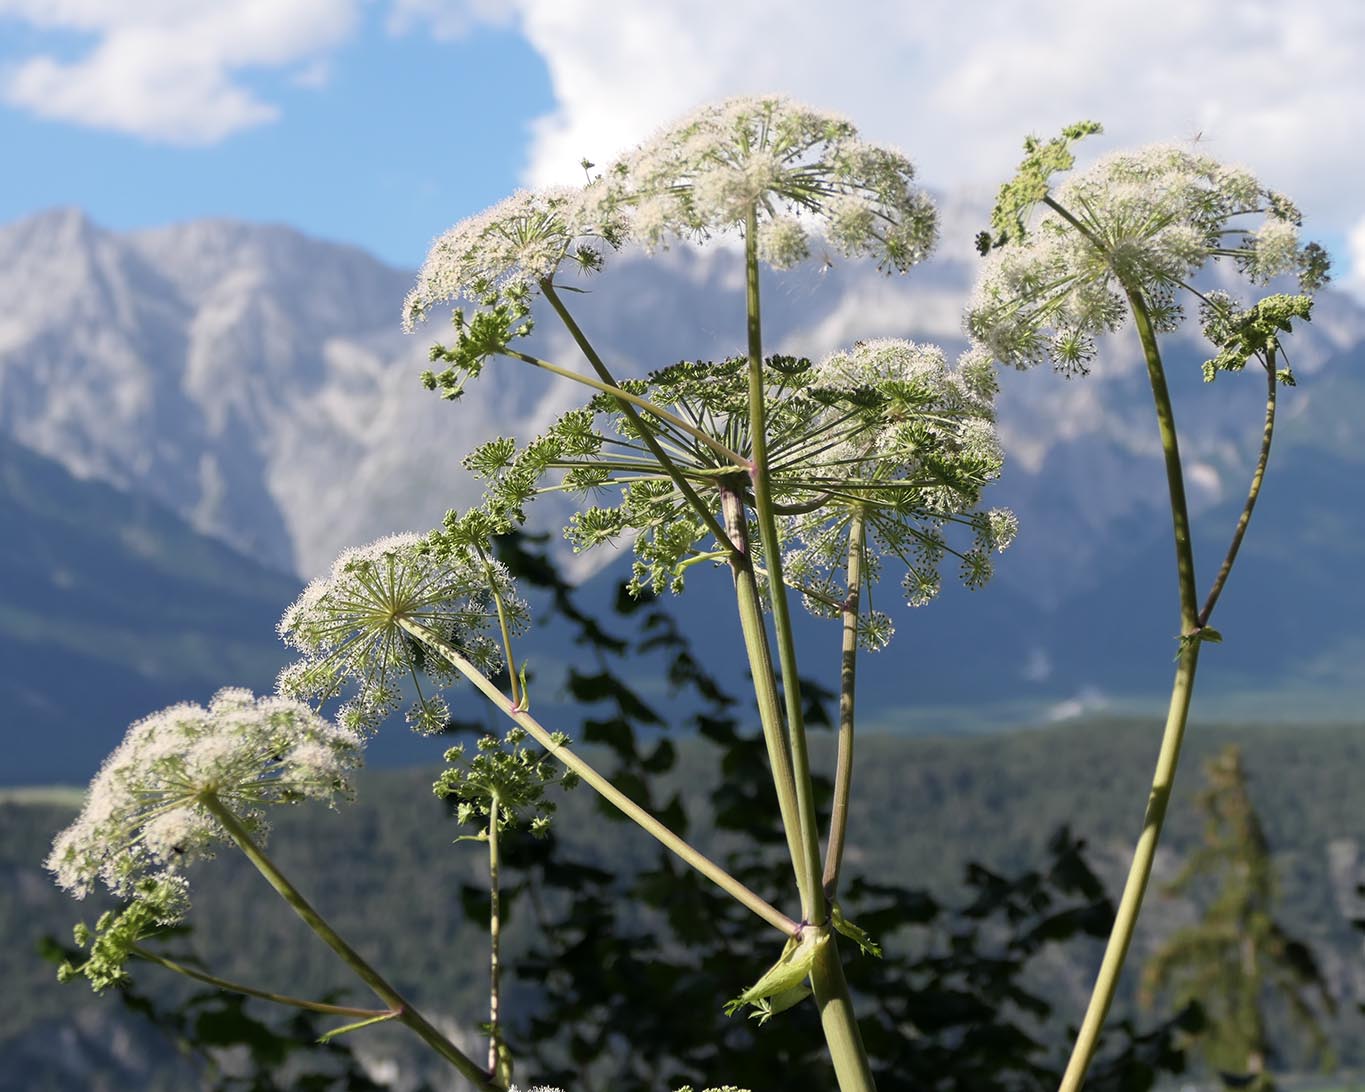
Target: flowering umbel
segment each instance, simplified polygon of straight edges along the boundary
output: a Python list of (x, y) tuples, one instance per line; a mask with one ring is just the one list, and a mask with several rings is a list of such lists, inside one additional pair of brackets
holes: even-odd
[[(1196, 272), (1210, 261), (1230, 258), (1253, 284), (1287, 274), (1296, 275), (1305, 292), (1320, 286), (1327, 277), (1327, 255), (1315, 244), (1302, 245), (1299, 238), (1300, 213), (1288, 199), (1263, 187), (1249, 172), (1168, 144), (1109, 155), (1088, 170), (1051, 190), (1049, 174), (1072, 166), (1069, 141), (1099, 130), (1097, 125), (1072, 126), (1062, 138), (1044, 145), (1032, 140), (1020, 176), (1004, 187), (992, 221), (999, 235), (982, 235), (982, 249), (993, 250), (966, 315), (967, 330), (1001, 361), (1023, 368), (1047, 360), (1065, 374), (1085, 373), (1095, 353), (1095, 337), (1124, 323), (1132, 296), (1140, 297), (1157, 331), (1174, 329), (1184, 317), (1178, 294), (1187, 291), (1199, 296), (1190, 283)], [(1035, 224), (1025, 226), (1031, 210), (1040, 203), (1047, 206)]]
[(792, 266), (809, 255), (809, 231), (815, 227), (835, 249), (848, 256), (870, 256), (883, 268), (902, 272), (926, 256), (936, 241), (936, 216), (929, 197), (912, 185), (915, 170), (909, 160), (894, 150), (862, 141), (850, 121), (773, 96), (732, 99), (703, 107), (662, 131), (608, 169), (600, 196), (605, 208), (627, 211), (630, 237), (653, 248), (673, 236), (701, 239), (745, 224), (752, 210), (757, 216), (759, 257), (777, 268)]
[[(993, 424), (994, 374), (987, 354), (974, 350), (951, 368), (938, 347), (886, 339), (864, 342), (819, 362), (774, 355), (762, 363), (768, 418), (770, 483), (786, 554), (786, 580), (806, 595), (806, 605), (819, 614), (836, 613), (847, 591), (834, 585), (845, 566), (855, 512), (866, 528), (869, 563), (862, 568), (868, 587), (879, 574), (883, 555), (906, 564), (905, 596), (913, 605), (925, 602), (938, 590), (938, 565), (947, 554), (960, 558), (966, 583), (976, 587), (990, 576), (989, 551), (1007, 546), (1015, 526), (1009, 513), (978, 511), (982, 489), (998, 475), (1003, 460)], [(622, 386), (668, 411), (671, 417), (632, 418), (607, 394), (563, 416), (548, 432), (519, 451), (509, 439), (496, 440), (473, 452), (465, 464), (489, 482), (485, 505), (515, 521), (548, 474), (562, 473), (558, 488), (585, 496), (617, 495), (618, 504), (587, 507), (575, 515), (565, 533), (579, 550), (621, 537), (633, 538), (636, 559), (634, 586), (680, 589), (687, 567), (726, 555), (675, 480), (656, 463), (641, 427), (669, 451), (674, 469), (720, 520), (728, 496), (747, 512), (753, 507), (747, 468), (751, 453), (747, 360), (736, 358), (717, 362), (683, 362)], [(763, 572), (762, 547), (751, 515), (742, 527), (730, 526)], [(867, 644), (878, 647), (890, 636), (885, 617), (867, 613), (863, 630)], [(960, 549), (947, 536), (953, 525), (963, 525), (972, 541)]]
[(422, 693), (422, 677), (445, 689), (455, 681), (455, 671), (402, 626), (413, 622), (454, 647), (480, 670), (492, 675), (504, 662), (499, 643), (491, 634), (501, 615), (511, 634), (524, 630), (529, 614), (504, 566), (466, 549), (434, 549), (415, 534), (394, 535), (338, 556), (328, 578), (312, 582), (280, 619), (279, 634), (303, 656), (280, 673), (279, 692), (321, 704), (353, 686), (355, 695), (341, 709), (340, 722), (355, 731), (371, 731), (397, 707), (404, 680), (416, 683), (419, 698), (408, 719), (420, 731), (441, 731), (448, 717), (441, 697)]
[(584, 272), (594, 272), (603, 266), (604, 250), (620, 246), (623, 228), (618, 218), (601, 214), (599, 206), (587, 199), (593, 195), (593, 188), (557, 187), (538, 191), (520, 191), (488, 209), (455, 225), (435, 241), (404, 304), (404, 329), (411, 331), (437, 303), (461, 300), (482, 303), (502, 298), (524, 298), (543, 280), (552, 277), (565, 262)]
[(190, 703), (178, 704), (134, 723), (91, 783), (83, 809), (75, 822), (58, 836), (47, 862), (62, 887), (83, 898), (99, 879), (116, 895), (135, 896), (148, 878), (155, 884), (197, 857), (211, 856), (213, 844), (225, 838), (219, 822), (202, 804), (211, 795), (252, 831), (265, 832), (265, 806), (317, 799), (333, 802), (350, 794), (349, 773), (361, 764), (362, 739), (355, 733), (327, 721), (301, 702), (281, 697), (256, 698), (244, 689), (222, 689), (206, 708)]

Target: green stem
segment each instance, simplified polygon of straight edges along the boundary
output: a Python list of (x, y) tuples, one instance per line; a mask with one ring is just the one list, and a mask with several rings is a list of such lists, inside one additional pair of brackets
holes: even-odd
[(1165, 728), (1142, 827), (1092, 994), (1058, 1092), (1078, 1092), (1098, 1044), (1099, 1035), (1116, 991), (1150, 876), (1155, 853), (1166, 814), (1182, 743), (1194, 681), (1200, 643), (1192, 641), (1181, 655), (1177, 669)]
[[(769, 480), (763, 367), (756, 208), (751, 204), (747, 211), (745, 231), (746, 314), (749, 381), (749, 408), (752, 461), (750, 471), (756, 515), (769, 574), (768, 585), (786, 710), (788, 736), (798, 815), (802, 866), (797, 873), (801, 888), (803, 921), (818, 927), (825, 925), (826, 905), (821, 882), (819, 835), (805, 729), (793, 631), (782, 567), (782, 556)], [(876, 1092), (835, 943), (824, 945), (810, 976), (828, 1048), (841, 1092)]]
[[(1200, 643), (1196, 638), (1182, 643), (1161, 743), (1143, 823), (1102, 962), (1059, 1092), (1078, 1092), (1098, 1044), (1099, 1035), (1114, 996), (1144, 898), (1169, 801), (1182, 746), (1197, 667)], [(1145, 356), (1165, 461), (1177, 563), (1182, 638), (1195, 638), (1199, 628), (1191, 536), (1175, 422), (1159, 348), (1144, 299), (1136, 290), (1129, 290), (1128, 298)]]
[(824, 897), (817, 878), (821, 875), (818, 827), (810, 769), (794, 638), (782, 567), (781, 545), (771, 496), (767, 450), (765, 394), (763, 372), (756, 209), (751, 205), (748, 211), (745, 232), (746, 308), (749, 378), (749, 407), (752, 462), (749, 470), (754, 496), (754, 508), (769, 574), (768, 589), (778, 653), (803, 857), (801, 894), (803, 921), (815, 925), (823, 924), (825, 916)]
[(725, 548), (733, 550), (733, 545), (725, 537), (724, 531), (711, 510), (700, 498), (681, 471), (663, 449), (654, 434), (637, 412), (637, 406), (677, 427), (705, 444), (732, 465), (745, 466), (745, 460), (713, 437), (651, 402), (624, 395), (615, 378), (547, 279), (541, 282), (542, 292), (601, 381), (616, 395), (623, 411), (636, 428), (651, 453), (705, 523), (710, 531)]
[(859, 613), (864, 543), (865, 518), (862, 509), (854, 512), (850, 526), (846, 600), (842, 605), (842, 633), (838, 740), (833, 802), (823, 878), (825, 898), (833, 900), (836, 896), (845, 842), (853, 765), (855, 717), (855, 700)]
[(1262, 442), (1246, 500), (1224, 559), (1213, 585), (1198, 616), (1199, 627), (1207, 624), (1234, 564), (1259, 495), (1270, 452), (1276, 416), (1277, 386), (1274, 350), (1272, 346), (1267, 355), (1266, 365), (1268, 390)]
[(499, 832), (500, 813), (498, 797), (491, 798), (488, 822), (489, 878), (490, 882), (490, 985), (489, 1018), (490, 1032), (488, 1069), (506, 1083), (510, 1083), (510, 1057), (506, 1053), (500, 1031), (501, 965), (500, 937), (501, 928)]
[(298, 998), (252, 987), (213, 975), (170, 959), (137, 945), (133, 945), (129, 950), (137, 957), (187, 977), (222, 990), (322, 1014), (367, 1018), (384, 1019), (399, 1016), (396, 1010), (378, 1010), (349, 1006), (344, 1006)]
[(739, 546), (729, 557), (734, 582), (739, 618), (779, 808), (779, 812), (799, 889), (805, 890), (807, 859), (801, 842), (798, 804), (788, 742), (783, 730), (781, 707), (753, 562), (749, 550), (749, 530), (741, 482), (721, 484), (721, 505), (729, 536)]
[(817, 954), (810, 975), (811, 986), (834, 1067), (838, 1088), (844, 1092), (855, 1089), (875, 1092), (875, 1083), (865, 1049), (852, 1007), (850, 995), (837, 948), (837, 935), (833, 935)]
[(311, 905), (274, 864), (230, 809), (211, 792), (199, 796), (200, 803), (211, 813), (249, 860), (303, 921), (396, 1013), (395, 1018), (409, 1027), (438, 1054), (445, 1059), (481, 1092), (502, 1092), (489, 1075), (455, 1046), (415, 1009), (350, 946)]
[(498, 710), (526, 730), (547, 751), (628, 817), (677, 856), (786, 936), (796, 935), (798, 925), (681, 838), (623, 793), (566, 745), (560, 743), (529, 713), (519, 708), (456, 649), (422, 624), (400, 616), (396, 621), (405, 631), (437, 652), (479, 689)]

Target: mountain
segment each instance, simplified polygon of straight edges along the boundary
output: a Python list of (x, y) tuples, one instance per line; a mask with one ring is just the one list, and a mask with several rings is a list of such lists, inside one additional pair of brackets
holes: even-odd
[[(68, 208), (0, 226), (0, 435), (81, 477), (153, 500), (203, 534), (275, 571), (315, 575), (344, 547), (396, 530), (425, 529), (479, 492), (459, 461), (472, 446), (495, 434), (528, 436), (579, 395), (514, 362), (496, 362), (453, 406), (422, 390), (417, 380), (440, 321), (407, 338), (399, 331), (399, 307), (412, 278), (356, 250), (269, 225), (207, 220), (119, 234)], [(937, 728), (1036, 721), (1090, 706), (1147, 706), (1163, 695), (1175, 613), (1165, 489), (1146, 379), (1130, 330), (1106, 345), (1092, 376), (1067, 382), (1046, 373), (1003, 373), (999, 411), (1008, 464), (987, 502), (1015, 508), (1022, 530), (986, 592), (951, 590), (924, 610), (893, 609), (901, 636), (859, 674), (869, 723)], [(1358, 582), (1349, 580), (1365, 495), (1360, 485), (1359, 408), (1365, 408), (1365, 307), (1329, 290), (1290, 349), (1300, 386), (1282, 392), (1282, 427), (1261, 507), (1216, 622), (1229, 638), (1201, 683), (1201, 701), (1217, 695), (1230, 711), (1279, 695), (1277, 712), (1335, 711), (1363, 696)], [(976, 269), (970, 242), (985, 206), (969, 193), (944, 200), (941, 252), (905, 278), (886, 278), (865, 265), (813, 263), (765, 280), (765, 320), (771, 349), (817, 356), (863, 336), (903, 336), (961, 347), (960, 311)], [(687, 356), (716, 357), (737, 351), (743, 331), (733, 247), (619, 254), (571, 305), (606, 359), (625, 376)], [(1210, 579), (1244, 492), (1261, 429), (1264, 390), (1252, 373), (1201, 383), (1197, 341), (1175, 337), (1167, 351), (1201, 552), (1200, 580)], [(578, 356), (551, 316), (541, 316), (534, 351), (574, 365)], [(579, 576), (605, 566), (603, 602), (624, 563), (606, 555), (575, 560)], [(683, 614), (716, 631), (714, 597), (679, 601)], [(532, 508), (533, 524), (551, 528), (566, 508), (546, 500)], [(535, 650), (542, 663), (556, 658), (552, 640)], [(735, 643), (728, 624), (717, 646)]]
[(269, 690), (285, 656), (273, 633), (274, 621), (299, 590), (297, 579), (269, 569), (196, 532), (154, 500), (95, 481), (80, 481), (58, 464), (5, 437), (0, 437), (0, 616), (0, 701), (5, 729), (5, 756), (0, 765), (0, 782), (69, 781), (92, 773), (101, 756), (111, 750), (129, 722), (175, 700), (204, 700), (225, 684)]

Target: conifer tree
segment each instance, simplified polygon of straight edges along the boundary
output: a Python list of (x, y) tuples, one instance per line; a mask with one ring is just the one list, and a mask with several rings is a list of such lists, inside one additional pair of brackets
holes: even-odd
[[(1312, 1055), (1324, 1065), (1332, 1060), (1321, 1018), (1335, 1007), (1312, 951), (1303, 943), (1289, 936), (1273, 916), (1277, 895), (1273, 864), (1265, 833), (1251, 801), (1239, 747), (1231, 745), (1205, 762), (1206, 785), (1197, 802), (1205, 817), (1203, 842), (1167, 889), (1169, 895), (1212, 890), (1200, 920), (1172, 934), (1149, 960), (1142, 975), (1141, 1000), (1149, 1008), (1161, 994), (1169, 993), (1177, 1005), (1199, 1002), (1207, 1018), (1193, 1045), (1227, 1087), (1269, 1092), (1275, 1088), (1267, 1068), (1282, 1040), (1274, 1041), (1281, 1028), (1307, 1041)], [(1267, 1012), (1287, 1012), (1289, 1021), (1269, 1021)]]

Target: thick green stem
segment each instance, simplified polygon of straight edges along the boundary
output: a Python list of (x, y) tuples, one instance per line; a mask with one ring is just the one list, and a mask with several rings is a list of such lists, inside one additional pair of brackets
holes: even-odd
[(847, 570), (847, 597), (842, 606), (842, 632), (838, 740), (833, 802), (823, 878), (823, 887), (826, 898), (832, 900), (836, 897), (846, 835), (854, 753), (855, 703), (858, 632), (865, 526), (863, 511), (859, 508), (852, 517), (849, 534), (849, 554)]
[(1262, 441), (1247, 497), (1222, 564), (1198, 617), (1199, 627), (1207, 625), (1235, 561), (1259, 495), (1272, 443), (1276, 415), (1277, 381), (1275, 366), (1275, 352), (1273, 346), (1267, 354), (1266, 365), (1268, 390)]
[(623, 813), (677, 856), (786, 936), (796, 935), (799, 924), (779, 911), (746, 886), (674, 833), (622, 792), (567, 746), (556, 741), (551, 733), (526, 711), (518, 707), (456, 649), (427, 627), (408, 618), (400, 617), (396, 621), (408, 633), (436, 652), (479, 689), (499, 711), (526, 730), (542, 747)]
[(750, 468), (755, 513), (764, 550), (764, 560), (769, 575), (768, 588), (778, 654), (803, 856), (801, 893), (803, 921), (821, 926), (825, 918), (824, 896), (820, 884), (819, 834), (814, 800), (793, 631), (782, 568), (782, 554), (771, 493), (767, 451), (765, 387), (763, 372), (756, 209), (749, 207), (745, 233), (746, 302), (749, 385), (749, 419), (752, 462)]
[(837, 936), (833, 936), (818, 952), (810, 974), (811, 985), (834, 1068), (838, 1087), (843, 1092), (856, 1089), (875, 1091), (875, 1083), (853, 1009), (847, 984), (836, 945)]
[[(750, 204), (745, 223), (746, 312), (749, 384), (749, 417), (752, 463), (750, 470), (756, 516), (763, 545), (785, 705), (792, 772), (796, 796), (802, 864), (797, 873), (801, 891), (803, 921), (818, 927), (826, 923), (826, 905), (821, 880), (820, 843), (804, 721), (793, 630), (783, 573), (781, 547), (769, 477), (763, 368), (756, 208)], [(876, 1092), (835, 943), (825, 945), (810, 976), (840, 1092)]]
[(400, 1014), (392, 1009), (380, 1010), (338, 1005), (299, 998), (252, 987), (205, 972), (170, 959), (137, 945), (130, 947), (131, 953), (139, 958), (192, 979), (222, 990), (316, 1013), (380, 1020), (396, 1017)]
[(1200, 646), (1192, 544), (1174, 416), (1159, 348), (1144, 299), (1134, 290), (1127, 294), (1147, 364), (1166, 468), (1177, 563), (1182, 643), (1165, 726), (1144, 820), (1101, 965), (1059, 1092), (1078, 1092), (1098, 1044), (1099, 1035), (1113, 999), (1145, 895), (1178, 764), (1192, 695)]
[(453, 1044), (416, 1010), (349, 945), (312, 906), (273, 863), (234, 814), (213, 793), (204, 793), (198, 800), (218, 821), (235, 844), (295, 912), (396, 1014), (395, 1019), (405, 1024), (481, 1092), (502, 1092), (490, 1076)]

